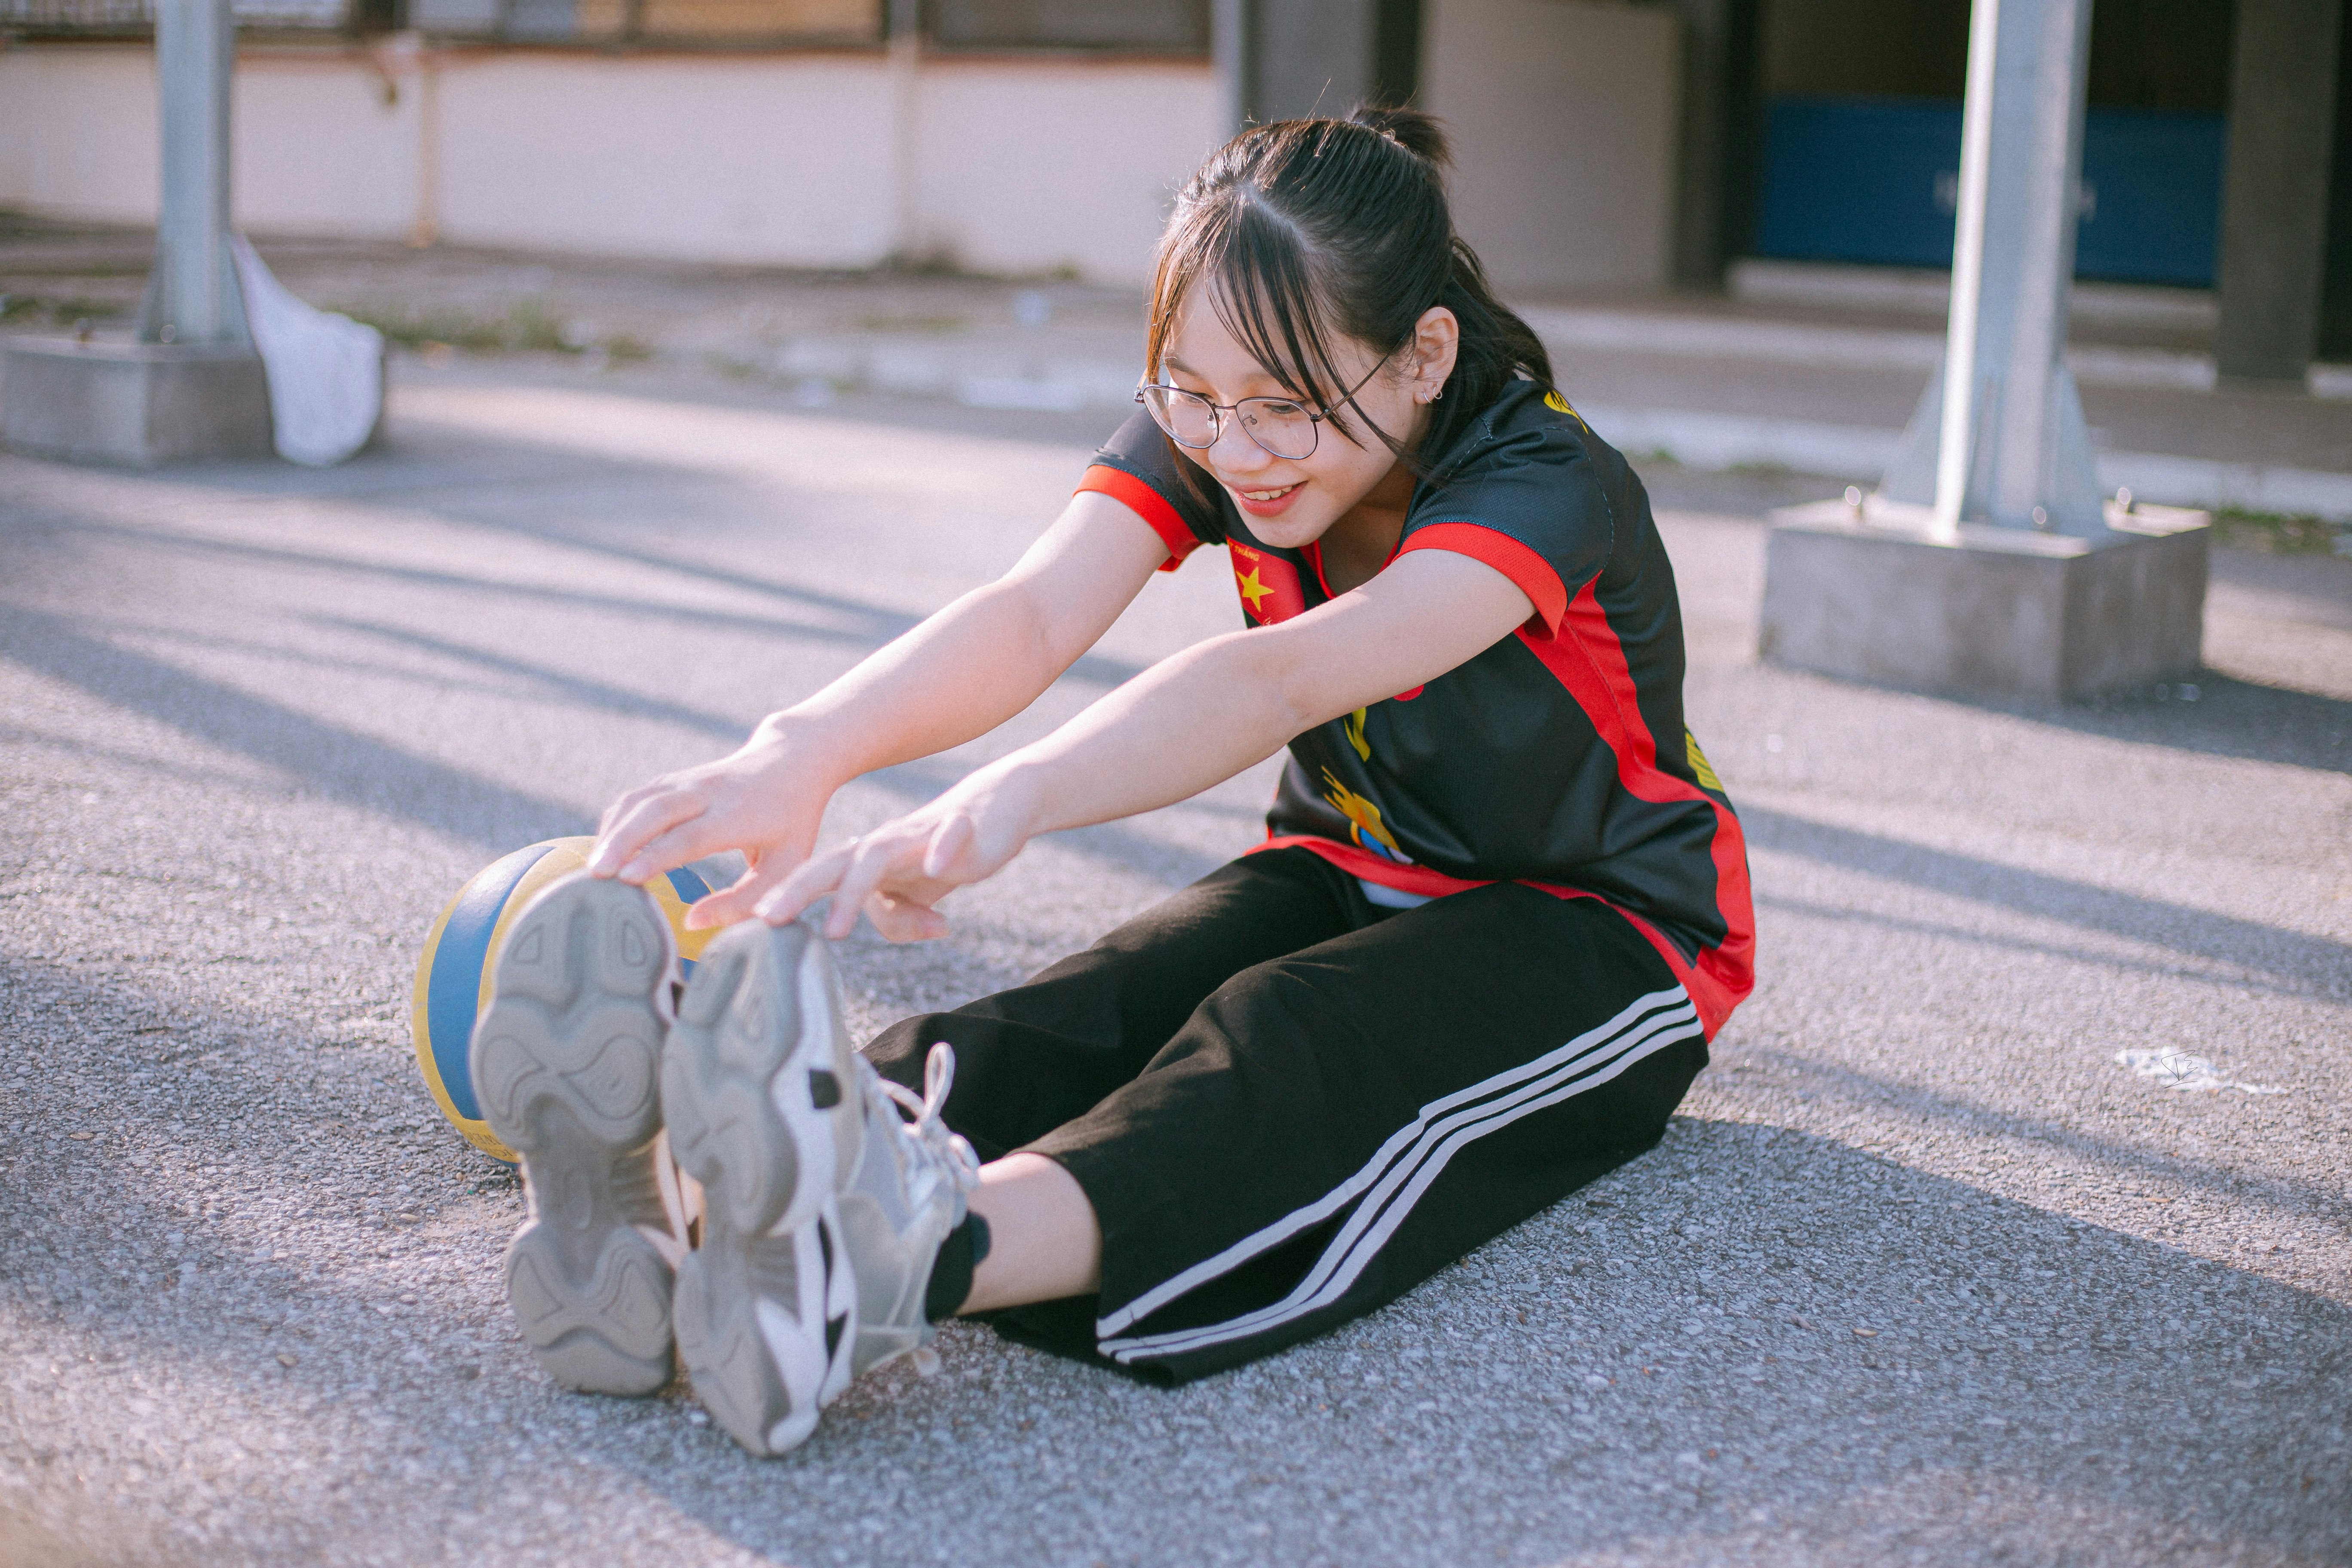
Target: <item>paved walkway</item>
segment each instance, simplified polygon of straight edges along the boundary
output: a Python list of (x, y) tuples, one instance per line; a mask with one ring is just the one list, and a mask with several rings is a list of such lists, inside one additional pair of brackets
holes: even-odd
[[(673, 370), (775, 391), (818, 406), (855, 391), (940, 399), (978, 407), (1048, 412), (1126, 409), (1139, 375), (1139, 306), (1134, 294), (1067, 283), (798, 274), (644, 263), (613, 263), (333, 242), (278, 241), (262, 251), (305, 298), (380, 321), (414, 342), (534, 344), (546, 355), (599, 363), (650, 356)], [(1830, 478), (1808, 498), (1875, 479), (1892, 461), (1943, 343), (1940, 287), (1931, 276), (1745, 263), (1737, 296), (1605, 295), (1521, 300), (1580, 409), (1622, 447), (1699, 468), (1768, 466)], [(2214, 384), (2210, 297), (2193, 291), (2101, 287), (2078, 294), (2072, 352), (2105, 482), (2151, 500), (2315, 516), (2352, 524), (2352, 366), (2323, 367), (2312, 384), (2325, 391)], [(19, 225), (0, 234), (0, 330), (51, 330), (86, 315), (101, 330), (121, 325), (138, 297), (151, 243), (142, 232)]]
[[(567, 1396), (538, 1375), (503, 1311), (497, 1258), (520, 1211), (513, 1181), (444, 1126), (416, 1079), (404, 1024), (413, 961), (433, 910), (480, 863), (522, 842), (579, 829), (620, 786), (730, 745), (752, 721), (1010, 560), (1064, 496), (1103, 419), (842, 395), (825, 411), (698, 372), (461, 363), (399, 374), (393, 446), (324, 474), (259, 464), (124, 475), (0, 458), (0, 987), (13, 1062), (0, 1062), (0, 1561), (14, 1563), (1206, 1564), (2320, 1564), (2352, 1557), (2352, 1233), (2343, 1187), (2352, 1141), (2352, 563), (2218, 554), (2203, 677), (2098, 709), (1966, 704), (1840, 684), (1752, 662), (1764, 507), (1806, 482), (1653, 468), (1690, 620), (1692, 716), (1752, 835), (1763, 976), (1663, 1146), (1351, 1328), (1252, 1369), (1168, 1394), (953, 1329), (936, 1380), (897, 1367), (856, 1387), (795, 1457), (748, 1460), (677, 1390), (643, 1403)], [(842, 953), (859, 1026), (962, 998), (1055, 956), (1255, 838), (1265, 770), (1180, 808), (1047, 841), (950, 906), (957, 934), (915, 949), (854, 939)], [(1146, 598), (1006, 739), (1034, 734), (1155, 658), (1236, 619), (1219, 559), (1207, 553)], [(828, 826), (846, 834), (938, 788), (1002, 740), (854, 785)], [(2179, 1051), (2265, 1092), (2173, 1090), (2117, 1063), (2119, 1052)]]

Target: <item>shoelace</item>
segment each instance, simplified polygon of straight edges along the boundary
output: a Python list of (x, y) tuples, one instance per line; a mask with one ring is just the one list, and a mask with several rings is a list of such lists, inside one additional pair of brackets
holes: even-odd
[(978, 1186), (980, 1165), (979, 1158), (967, 1139), (948, 1130), (940, 1115), (954, 1079), (955, 1058), (952, 1047), (944, 1041), (932, 1044), (927, 1056), (923, 1093), (920, 1097), (898, 1083), (877, 1078), (876, 1081), (911, 1120), (908, 1129), (961, 1190), (969, 1193)]

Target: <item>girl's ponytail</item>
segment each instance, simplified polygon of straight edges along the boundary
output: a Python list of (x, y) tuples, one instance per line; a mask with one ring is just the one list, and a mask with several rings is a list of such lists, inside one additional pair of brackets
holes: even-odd
[(1356, 109), (1349, 118), (1349, 121), (1383, 134), (1441, 172), (1451, 167), (1451, 154), (1440, 121), (1424, 111), (1414, 109), (1365, 106)]

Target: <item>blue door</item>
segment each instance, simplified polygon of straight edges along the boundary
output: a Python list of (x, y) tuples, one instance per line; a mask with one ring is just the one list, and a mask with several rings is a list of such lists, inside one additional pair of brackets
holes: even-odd
[[(1866, 97), (1787, 97), (1769, 104), (1756, 252), (1766, 257), (1934, 268), (1950, 266), (1962, 112), (1958, 102)], [(2093, 107), (2087, 112), (2084, 137), (2084, 213), (2077, 233), (2077, 278), (2204, 287), (2214, 282), (2227, 117), (2213, 111)]]

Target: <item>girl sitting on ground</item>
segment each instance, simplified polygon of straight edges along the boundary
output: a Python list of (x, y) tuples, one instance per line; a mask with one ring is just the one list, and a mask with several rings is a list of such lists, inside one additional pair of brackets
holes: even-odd
[[(959, 599), (820, 692), (765, 721), (738, 752), (633, 790), (609, 808), (590, 868), (521, 915), (495, 983), (503, 996), (532, 923), (573, 932), (572, 952), (668, 949), (667, 927), (635, 883), (715, 850), (745, 849), (753, 868), (694, 909), (694, 924), (724, 924), (668, 1018), (668, 970), (626, 983), (640, 1027), (545, 1044), (544, 1095), (496, 1131), (522, 1152), (534, 1227), (577, 1216), (592, 1267), (515, 1292), (527, 1333), (561, 1382), (641, 1393), (667, 1378), (670, 1329), (703, 1403), (753, 1453), (793, 1447), (856, 1373), (926, 1343), (938, 1320), (977, 1315), (1013, 1339), (1174, 1384), (1260, 1358), (1359, 1316), (1654, 1143), (1750, 981), (1752, 920), (1740, 827), (1683, 716), (1684, 651), (1674, 577), (1639, 479), (1559, 394), (1541, 343), (1494, 295), (1448, 216), (1438, 125), (1408, 110), (1255, 127), (1217, 152), (1183, 191), (1160, 248), (1139, 400), (1059, 517), (1007, 575)], [(1288, 746), (1264, 843), (1022, 985), (848, 1046), (824, 944), (800, 914), (830, 893), (824, 935), (844, 937), (862, 912), (895, 942), (942, 934), (941, 896), (999, 871), (1033, 837), (1181, 802)], [(827, 800), (851, 778), (967, 742), (1022, 711), (1101, 636), (1150, 580), (1206, 545), (1228, 552), (1245, 627), (1181, 651), (919, 809), (820, 856), (814, 842)], [(599, 1142), (566, 1095), (652, 1093), (656, 1049), (669, 1152), (704, 1190), (692, 1251), (653, 1196), (667, 1172), (659, 1144)]]

